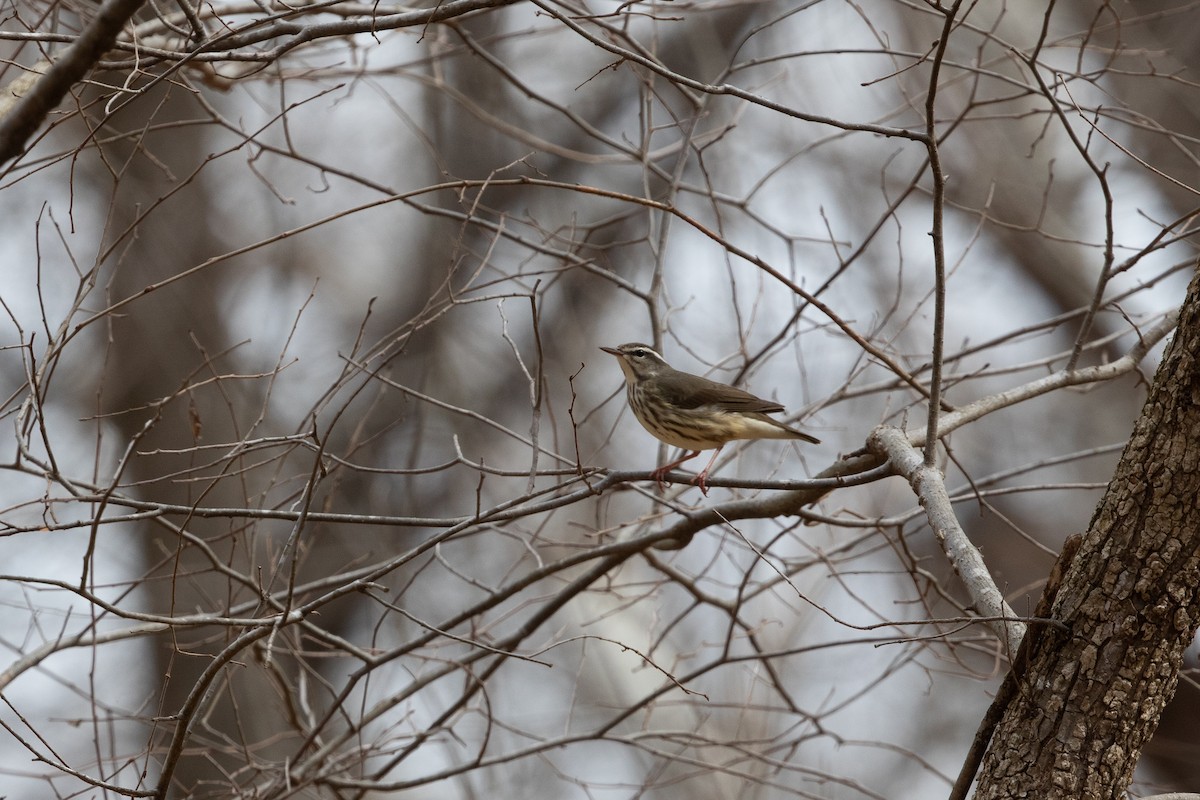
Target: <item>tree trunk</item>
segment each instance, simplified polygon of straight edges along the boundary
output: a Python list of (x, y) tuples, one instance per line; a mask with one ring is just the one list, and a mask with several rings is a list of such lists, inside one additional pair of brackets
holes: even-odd
[(1140, 753), (1156, 726), (1163, 708), (1175, 692), (1183, 654), (1194, 637), (1200, 617), (1200, 431), (1200, 278), (1198, 274), (1190, 285), (1173, 340), (1169, 344), (1145, 406), (1078, 553), (1067, 572), (1051, 614), (1067, 629), (1046, 628), (1033, 646), (1014, 695), (994, 733), (979, 776), (975, 799), (1016, 798), (1124, 798)]

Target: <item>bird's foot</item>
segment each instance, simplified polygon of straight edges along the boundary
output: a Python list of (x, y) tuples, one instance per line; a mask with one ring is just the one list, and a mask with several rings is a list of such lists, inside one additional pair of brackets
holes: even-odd
[(656, 469), (651, 473), (651, 477), (656, 481), (660, 494), (665, 490), (665, 480), (667, 472), (669, 472), (673, 465), (669, 465)]
[(651, 473), (651, 477), (657, 482), (660, 493), (665, 490), (665, 481), (667, 473), (681, 465), (682, 463), (698, 456), (700, 451), (686, 452), (683, 457), (675, 461), (660, 466)]

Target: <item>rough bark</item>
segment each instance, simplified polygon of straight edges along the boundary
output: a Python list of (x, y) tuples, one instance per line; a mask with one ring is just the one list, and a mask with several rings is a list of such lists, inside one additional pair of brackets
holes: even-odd
[(1068, 633), (1046, 628), (1033, 647), (1015, 693), (994, 734), (980, 773), (976, 800), (1003, 798), (1124, 798), (1142, 748), (1153, 733), (1162, 710), (1175, 691), (1183, 653), (1195, 635), (1200, 617), (1200, 355), (1200, 274), (1191, 283), (1175, 335), (1167, 350), (1135, 429), (1055, 602), (1053, 616), (1066, 624)]

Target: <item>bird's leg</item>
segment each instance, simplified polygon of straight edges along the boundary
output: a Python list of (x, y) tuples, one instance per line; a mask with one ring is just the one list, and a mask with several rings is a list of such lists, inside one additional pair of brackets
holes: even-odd
[(664, 490), (664, 478), (669, 471), (679, 466), (683, 463), (699, 455), (701, 451), (690, 451), (684, 450), (684, 455), (677, 460), (661, 466), (656, 469), (651, 473), (651, 477), (657, 482), (660, 491)]
[(698, 485), (704, 495), (707, 496), (707, 492), (708, 488), (706, 482), (709, 471), (715, 462), (724, 445), (722, 444), (716, 448), (713, 456), (705, 467), (693, 481)]

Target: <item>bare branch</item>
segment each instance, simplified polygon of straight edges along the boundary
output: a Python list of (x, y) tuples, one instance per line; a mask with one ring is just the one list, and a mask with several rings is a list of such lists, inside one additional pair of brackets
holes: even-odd
[(65, 49), (7, 111), (0, 119), (0, 165), (21, 154), (28, 140), (51, 112), (77, 83), (93, 68), (102, 55), (111, 48), (120, 32), (146, 0), (104, 0), (93, 19), (87, 23), (78, 38)]
[(989, 624), (1009, 655), (1015, 655), (1025, 634), (1025, 627), (1003, 598), (978, 550), (969, 540), (959, 524), (946, 491), (943, 477), (937, 469), (926, 464), (901, 430), (888, 426), (880, 426), (874, 430), (868, 440), (870, 448), (881, 456), (886, 457), (897, 473), (909, 482), (926, 512), (929, 522), (946, 556), (963, 582), (979, 614), (992, 620)]

